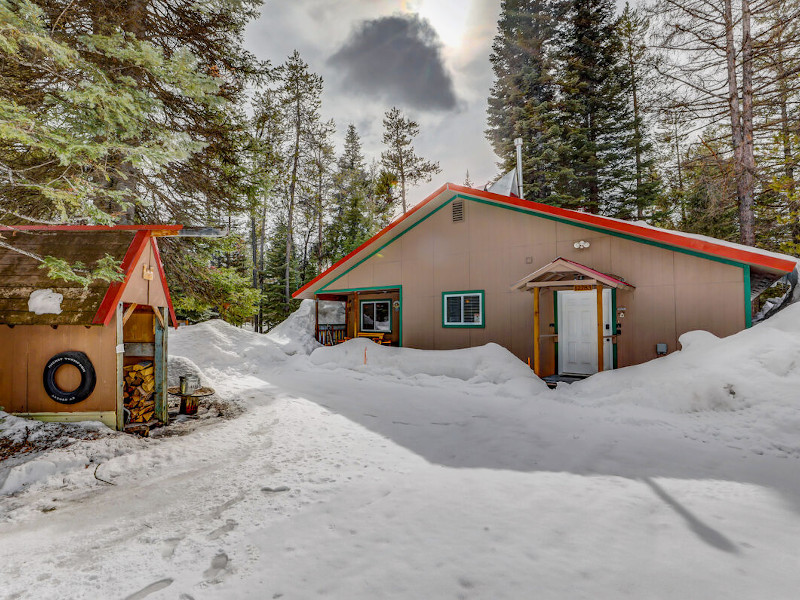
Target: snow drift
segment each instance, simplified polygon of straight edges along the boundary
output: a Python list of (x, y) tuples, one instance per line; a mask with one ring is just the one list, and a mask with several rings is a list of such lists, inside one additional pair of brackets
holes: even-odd
[(313, 300), (303, 300), (299, 308), (283, 321), (268, 332), (265, 336), (284, 352), (289, 355), (300, 354), (309, 354), (320, 345), (314, 337), (315, 329), (315, 309)]
[(800, 407), (800, 305), (796, 303), (762, 324), (722, 339), (703, 331), (688, 332), (680, 337), (681, 351), (640, 365), (598, 374), (571, 386), (558, 389), (563, 398), (584, 404), (599, 405), (632, 404), (681, 413), (704, 411), (733, 411), (767, 404), (775, 409), (785, 407), (795, 411)]
[(530, 368), (502, 346), (492, 343), (478, 347), (450, 350), (422, 350), (379, 345), (367, 339), (354, 339), (336, 346), (319, 348), (312, 353), (310, 359), (313, 364), (327, 368), (343, 368), (362, 371), (381, 376), (387, 376), (400, 379), (416, 378), (420, 376), (452, 378), (473, 384), (491, 384), (504, 386), (497, 392), (517, 397), (529, 395), (545, 391), (547, 387), (533, 372)]

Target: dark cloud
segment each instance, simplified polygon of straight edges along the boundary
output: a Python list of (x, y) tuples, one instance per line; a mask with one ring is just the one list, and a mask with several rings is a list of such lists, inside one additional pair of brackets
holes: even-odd
[(438, 36), (428, 22), (416, 16), (402, 16), (396, 15), (361, 22), (354, 30), (341, 48), (329, 59), (329, 63), (340, 72), (342, 89), (365, 94), (397, 104), (423, 110), (453, 110), (457, 103), (453, 82), (443, 63)]

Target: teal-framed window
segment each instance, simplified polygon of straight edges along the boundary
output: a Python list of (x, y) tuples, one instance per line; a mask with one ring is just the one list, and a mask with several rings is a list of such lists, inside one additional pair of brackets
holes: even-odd
[(382, 332), (391, 333), (392, 329), (392, 300), (364, 300), (360, 302), (359, 319), (359, 330), (365, 332)]
[(442, 326), (446, 328), (485, 328), (485, 290), (471, 290), (465, 291), (442, 292)]

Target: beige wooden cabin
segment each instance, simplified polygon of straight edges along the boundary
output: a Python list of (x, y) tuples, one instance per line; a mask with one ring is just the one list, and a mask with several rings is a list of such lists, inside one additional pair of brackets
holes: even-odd
[[(98, 420), (113, 428), (122, 429), (124, 425), (123, 396), (123, 370), (125, 366), (152, 360), (155, 372), (155, 410), (158, 421), (167, 422), (167, 333), (169, 322), (176, 323), (155, 237), (176, 234), (181, 226), (56, 226), (3, 228), (0, 233), (5, 242), (25, 253), (0, 247), (0, 408), (12, 414), (43, 420), (71, 421)], [(43, 374), (52, 358), (64, 352), (82, 352), (94, 368), (96, 383), (88, 397), (72, 404), (56, 400), (46, 389)], [(87, 288), (50, 277), (35, 257), (53, 256), (91, 267), (107, 254), (121, 262), (125, 280), (113, 283), (96, 280)], [(56, 388), (64, 391), (75, 390), (83, 379), (78, 367), (66, 363), (54, 372)], [(30, 311), (30, 297), (37, 290), (49, 290), (63, 297), (59, 306), (43, 314)]]
[(425, 349), (451, 349), (498, 343), (535, 368), (538, 375), (588, 375), (601, 370), (637, 364), (677, 350), (679, 335), (699, 328), (724, 337), (751, 326), (751, 302), (769, 285), (796, 267), (794, 258), (722, 241), (554, 207), (508, 196), (448, 184), (295, 293), (295, 297), (346, 301), (348, 338), (365, 328), (385, 331), (396, 345)]

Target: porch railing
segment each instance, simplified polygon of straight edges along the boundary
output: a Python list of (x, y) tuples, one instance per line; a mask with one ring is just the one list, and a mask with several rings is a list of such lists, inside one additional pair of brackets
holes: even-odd
[(324, 345), (329, 346), (335, 345), (345, 341), (346, 333), (346, 324), (319, 324), (316, 337), (318, 342)]

